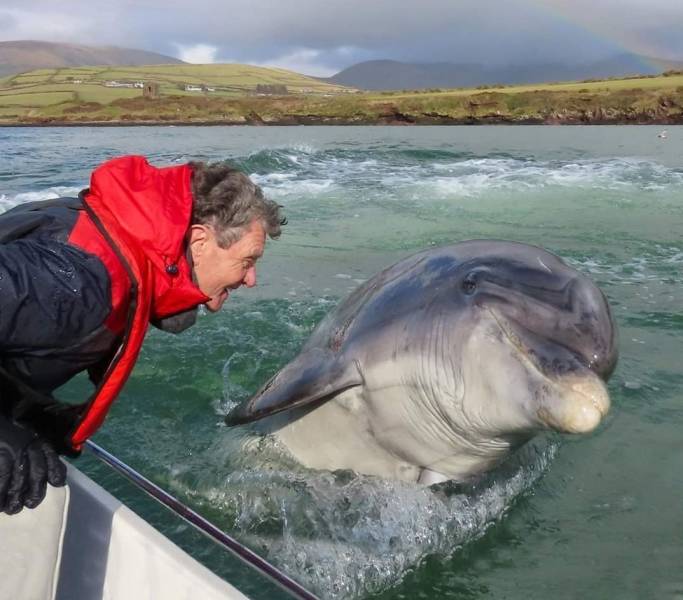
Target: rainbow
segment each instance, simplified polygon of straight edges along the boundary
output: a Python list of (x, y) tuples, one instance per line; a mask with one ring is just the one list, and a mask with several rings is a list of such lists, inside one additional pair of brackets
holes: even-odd
[(577, 9), (577, 5), (570, 0), (528, 0), (531, 4), (552, 17), (557, 18), (594, 36), (597, 40), (613, 44), (619, 49), (638, 57), (647, 71), (654, 69), (661, 72), (665, 61), (680, 62), (683, 58), (671, 56), (671, 51), (663, 48), (651, 40), (645, 38), (636, 32), (624, 30), (611, 26), (609, 19), (596, 17), (593, 11)]

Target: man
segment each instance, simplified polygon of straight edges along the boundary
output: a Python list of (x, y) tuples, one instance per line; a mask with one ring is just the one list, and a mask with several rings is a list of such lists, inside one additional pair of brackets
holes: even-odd
[[(245, 174), (225, 166), (196, 163), (155, 169), (141, 156), (126, 156), (106, 162), (93, 172), (90, 186), (77, 197), (21, 205), (0, 216), (0, 512), (11, 514), (37, 506), (45, 496), (47, 482), (56, 486), (64, 485), (65, 469), (57, 453), (77, 455), (86, 439), (102, 424), (109, 407), (131, 373), (149, 323), (167, 331), (178, 332), (193, 324), (200, 303), (212, 312), (219, 310), (234, 288), (256, 285), (255, 263), (263, 254), (266, 237), (277, 238), (284, 223), (277, 204), (263, 197), (262, 191)], [(87, 370), (96, 388), (89, 400), (77, 405), (62, 404), (50, 393), (83, 370)]]

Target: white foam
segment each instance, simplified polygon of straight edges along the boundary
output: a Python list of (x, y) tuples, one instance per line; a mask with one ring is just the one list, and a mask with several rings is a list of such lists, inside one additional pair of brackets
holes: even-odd
[[(453, 163), (438, 163), (430, 165), (435, 176), (414, 178), (409, 184), (419, 188), (427, 187), (440, 195), (452, 195), (469, 196), (478, 195), (489, 190), (520, 190), (550, 187), (585, 188), (619, 190), (631, 187), (649, 190), (662, 189), (669, 185), (683, 185), (683, 173), (672, 170), (653, 162), (632, 159), (585, 160), (564, 163), (510, 159), (471, 159)], [(387, 172), (382, 181), (385, 186), (407, 184), (405, 176)]]
[(265, 175), (255, 174), (251, 174), (250, 177), (253, 181), (259, 185), (267, 185), (269, 184), (274, 185), (284, 181), (289, 181), (297, 176), (293, 173), (271, 173)]
[(261, 184), (267, 196), (272, 197), (301, 196), (309, 196), (331, 191), (335, 186), (334, 180), (330, 179), (322, 179), (292, 180), (288, 178), (284, 178), (280, 181), (271, 181)]
[[(391, 154), (369, 159), (364, 152), (357, 157), (332, 155), (312, 151), (293, 154), (278, 154), (277, 158), (290, 165), (287, 171), (252, 175), (274, 195), (299, 194), (312, 195), (326, 191), (333, 186), (383, 188), (382, 193), (410, 190), (417, 196), (427, 193), (443, 196), (475, 196), (491, 190), (524, 190), (549, 187), (572, 188), (593, 188), (613, 190), (632, 188), (654, 191), (683, 184), (683, 173), (648, 160), (628, 158), (588, 159), (562, 162), (511, 158), (473, 158), (457, 161), (437, 162), (433, 161), (408, 163), (404, 160), (397, 162)], [(318, 173), (326, 175), (325, 179), (317, 178)]]
[(683, 252), (676, 252), (674, 255), (664, 260), (666, 261), (663, 262), (670, 263), (675, 263), (673, 264), (683, 263)]
[(43, 190), (26, 192), (21, 193), (14, 195), (10, 195), (0, 194), (0, 209), (7, 210), (15, 206), (25, 203), (62, 197), (70, 197), (77, 196), (83, 187), (54, 186)]

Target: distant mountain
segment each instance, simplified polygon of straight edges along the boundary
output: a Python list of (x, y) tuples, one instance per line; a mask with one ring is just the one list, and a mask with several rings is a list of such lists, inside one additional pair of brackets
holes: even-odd
[(618, 77), (638, 74), (642, 75), (657, 74), (667, 69), (683, 68), (683, 63), (648, 58), (633, 54), (623, 54), (610, 59), (588, 64), (570, 65), (555, 63), (528, 65), (514, 65), (503, 67), (488, 67), (480, 64), (462, 63), (428, 63), (424, 64), (406, 63), (389, 60), (379, 60), (362, 62), (345, 69), (324, 81), (367, 90), (384, 90), (471, 87), (500, 84), (520, 84)]
[(655, 58), (647, 58), (647, 60), (656, 66), (661, 72), (670, 71), (683, 71), (683, 60), (675, 60)]
[(25, 40), (0, 42), (0, 77), (36, 69), (84, 66), (111, 65), (128, 66), (135, 65), (176, 64), (184, 62), (175, 58), (157, 53), (134, 49), (114, 47), (94, 47), (81, 45)]

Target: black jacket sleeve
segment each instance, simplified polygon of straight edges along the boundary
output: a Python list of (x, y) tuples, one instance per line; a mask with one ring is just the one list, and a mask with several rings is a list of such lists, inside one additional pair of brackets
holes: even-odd
[(77, 343), (101, 326), (111, 311), (110, 282), (105, 268), (99, 259), (70, 244), (46, 236), (24, 238), (0, 245), (0, 356), (46, 356), (60, 348), (65, 348)]
[(66, 436), (85, 406), (87, 399), (63, 403), (53, 397), (52, 392), (76, 374), (103, 360), (115, 348), (117, 336), (106, 327), (105, 322), (111, 311), (111, 286), (109, 274), (100, 259), (69, 243), (68, 238), (80, 214), (80, 200), (66, 198), (16, 207), (0, 216), (0, 416), (15, 426), (37, 433), (60, 451), (71, 451)]

